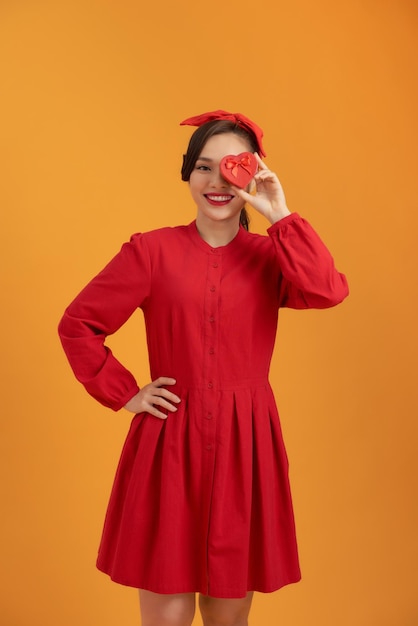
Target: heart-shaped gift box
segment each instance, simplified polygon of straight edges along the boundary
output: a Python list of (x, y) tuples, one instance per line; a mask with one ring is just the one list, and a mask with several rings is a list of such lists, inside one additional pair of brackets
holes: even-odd
[(220, 163), (220, 170), (223, 178), (230, 183), (240, 188), (245, 188), (250, 182), (257, 171), (258, 164), (255, 155), (250, 152), (244, 152), (237, 155), (228, 155), (223, 158)]

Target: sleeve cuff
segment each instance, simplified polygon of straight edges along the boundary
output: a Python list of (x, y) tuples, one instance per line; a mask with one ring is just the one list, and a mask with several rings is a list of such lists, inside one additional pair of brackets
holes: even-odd
[(269, 235), (273, 234), (278, 231), (282, 227), (292, 222), (296, 219), (301, 219), (299, 214), (296, 212), (294, 212), (290, 214), (279, 220), (270, 226), (267, 230), (267, 232)]
[(124, 394), (120, 400), (116, 403), (112, 403), (111, 407), (113, 411), (118, 411), (125, 406), (126, 403), (131, 399), (139, 392), (140, 389), (137, 384), (134, 388), (132, 388)]

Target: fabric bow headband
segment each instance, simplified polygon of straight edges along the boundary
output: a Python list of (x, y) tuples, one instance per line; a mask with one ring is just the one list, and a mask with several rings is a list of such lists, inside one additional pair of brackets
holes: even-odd
[(247, 117), (240, 113), (231, 113), (221, 110), (204, 113), (193, 117), (188, 118), (180, 123), (180, 125), (187, 125), (199, 127), (208, 122), (222, 120), (231, 121), (245, 129), (252, 131), (256, 138), (258, 146), (258, 151), (261, 157), (266, 157), (262, 144), (263, 133), (262, 129)]

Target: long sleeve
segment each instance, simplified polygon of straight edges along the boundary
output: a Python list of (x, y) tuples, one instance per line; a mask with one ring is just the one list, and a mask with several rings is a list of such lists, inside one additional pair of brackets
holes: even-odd
[(281, 270), (281, 277), (279, 306), (297, 309), (314, 308), (326, 308), (334, 306), (342, 301), (349, 293), (346, 277), (336, 270), (332, 256), (320, 238), (308, 222), (295, 212), (273, 224), (267, 231), (273, 242)]
[(80, 293), (67, 308), (59, 324), (58, 331), (64, 350), (76, 377), (85, 387), (88, 392), (102, 404), (118, 411), (139, 389), (134, 377), (113, 355), (111, 351), (105, 344), (106, 336), (113, 333), (124, 324), (134, 311), (145, 302), (149, 294), (151, 278), (151, 266), (146, 245), (141, 234), (133, 236), (129, 242), (124, 244), (119, 252), (110, 262)]

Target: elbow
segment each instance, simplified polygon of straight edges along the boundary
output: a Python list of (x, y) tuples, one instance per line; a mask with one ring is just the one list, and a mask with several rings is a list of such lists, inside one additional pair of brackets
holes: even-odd
[(338, 283), (333, 286), (333, 289), (331, 289), (327, 299), (327, 303), (324, 308), (327, 307), (332, 307), (337, 305), (343, 302), (349, 294), (349, 289), (346, 277), (342, 274), (340, 274)]
[(57, 331), (60, 338), (61, 339), (67, 334), (67, 330), (66, 325), (67, 327), (67, 322), (66, 313), (64, 313), (58, 324)]
[(340, 274), (340, 280), (339, 299), (337, 303), (338, 304), (344, 300), (349, 294), (349, 288), (347, 280), (345, 275), (344, 274)]
[(326, 289), (317, 292), (317, 293), (305, 298), (306, 302), (307, 308), (314, 308), (321, 309), (330, 308), (338, 305), (345, 300), (345, 299), (349, 294), (349, 290), (347, 281), (344, 275), (340, 275), (338, 281), (333, 281), (333, 283), (328, 285)]
[(57, 331), (61, 341), (66, 338), (74, 336), (75, 332), (74, 324), (73, 319), (70, 315), (69, 317), (67, 310), (66, 310), (63, 315), (58, 324)]

